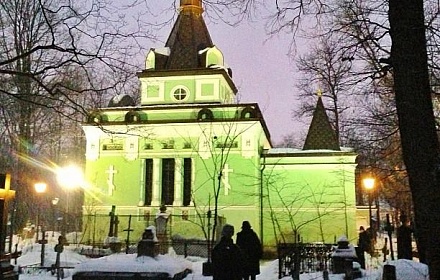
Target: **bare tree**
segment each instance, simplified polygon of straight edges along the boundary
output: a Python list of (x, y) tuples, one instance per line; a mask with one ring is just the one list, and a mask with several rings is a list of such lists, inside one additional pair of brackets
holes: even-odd
[(304, 135), (297, 135), (293, 133), (290, 134), (286, 135), (285, 135), (280, 143), (276, 143), (275, 147), (290, 148), (299, 148), (303, 146), (304, 140), (306, 136)]
[[(204, 147), (202, 151), (198, 148), (196, 151), (199, 157), (205, 158), (204, 153), (209, 154), (209, 160), (202, 160), (203, 168), (208, 175), (209, 181), (206, 183), (211, 185), (211, 191), (208, 191), (209, 195), (209, 202), (197, 200), (197, 195), (193, 195), (194, 203), (203, 209), (207, 209), (212, 212), (212, 218), (213, 224), (208, 229), (207, 237), (213, 245), (218, 237), (216, 233), (219, 226), (219, 219), (222, 208), (225, 204), (221, 201), (221, 194), (229, 191), (229, 184), (225, 179), (225, 170), (230, 161), (230, 157), (234, 154), (234, 149), (238, 148), (238, 142), (245, 132), (257, 125), (256, 123), (242, 125), (238, 121), (239, 115), (229, 116), (236, 111), (230, 111), (224, 110), (223, 114), (224, 122), (217, 124), (213, 123), (208, 125), (201, 124), (200, 128), (202, 137), (200, 140), (205, 143), (197, 143), (195, 147)], [(198, 190), (194, 190), (196, 194)], [(213, 203), (212, 207), (210, 203)]]
[[(102, 106), (103, 102), (98, 105), (94, 100), (108, 102), (108, 94), (114, 95), (125, 89), (130, 78), (135, 78), (136, 66), (131, 59), (143, 50), (140, 42), (151, 37), (154, 26), (142, 29), (147, 22), (135, 19), (142, 14), (132, 14), (134, 22), (130, 24), (120, 14), (136, 8), (135, 5), (146, 4), (133, 1), (117, 7), (105, 1), (96, 1), (92, 3), (84, 1), (22, 0), (0, 2), (0, 103), (2, 142), (9, 155), (2, 163), (3, 170), (9, 170), (13, 175), (13, 186), (17, 191), (17, 198), (20, 202), (22, 223), (28, 218), (27, 209), (36, 205), (33, 193), (33, 180), (49, 180), (52, 175), (50, 171), (50, 162), (60, 163), (64, 157), (81, 154), (78, 144), (84, 146), (82, 135), (78, 124), (86, 117), (89, 107)], [(56, 182), (46, 182), (52, 185)], [(69, 148), (70, 152), (62, 149)]]
[(439, 145), (434, 118), (428, 67), (424, 17), (423, 1), (389, 1), (389, 9), (390, 33), (392, 41), (391, 55), (390, 59), (393, 69), (396, 104), (402, 145), (403, 157), (407, 170), (414, 203), (415, 218), (421, 262), (426, 262), (429, 266), (431, 278), (435, 279), (440, 277), (440, 248), (434, 245), (440, 243), (440, 236), (436, 234), (440, 228), (440, 212), (436, 206), (440, 198), (439, 185)]
[(300, 72), (303, 74), (299, 80), (297, 87), (299, 91), (297, 98), (300, 102), (300, 107), (294, 111), (294, 115), (299, 118), (311, 115), (315, 109), (316, 103), (316, 94), (322, 95), (323, 102), (327, 101), (326, 109), (329, 113), (330, 120), (336, 132), (338, 138), (341, 142), (340, 128), (344, 113), (355, 101), (355, 96), (351, 92), (357, 81), (351, 72), (353, 55), (342, 48), (343, 44), (343, 38), (328, 37), (320, 37), (316, 46), (312, 47), (310, 52), (297, 58), (297, 66)]
[[(393, 77), (393, 82), (402, 148), (403, 159), (408, 172), (409, 181), (414, 203), (415, 219), (421, 260), (429, 265), (431, 278), (440, 278), (440, 249), (436, 244), (440, 242), (438, 233), (440, 229), (440, 212), (435, 205), (439, 200), (438, 181), (439, 174), (438, 170), (439, 148), (431, 96), (430, 78), (428, 65), (427, 42), (424, 9), (424, 1), (420, 0), (414, 1), (397, 1), (393, 0), (388, 2), (388, 11), (383, 7), (387, 7), (383, 1), (370, 1), (371, 10), (378, 9), (384, 12), (383, 26), (389, 25), (390, 56), (381, 62), (388, 62), (386, 69), (392, 69)], [(279, 2), (273, 1), (277, 8), (277, 13), (274, 21), (279, 22), (279, 27), (275, 32), (287, 27), (297, 30), (301, 18), (308, 11), (313, 10), (319, 13), (328, 11), (329, 4), (324, 5), (322, 1), (311, 1), (307, 3), (300, 1)], [(381, 38), (386, 42), (384, 37), (366, 37), (365, 40), (375, 40), (379, 47)], [(428, 1), (428, 8), (439, 6), (433, 1)], [(243, 6), (250, 5), (253, 1), (244, 1)], [(293, 13), (286, 18), (286, 12)], [(382, 69), (376, 73), (384, 73)], [(435, 19), (436, 15), (428, 20)], [(364, 24), (369, 24), (368, 19)]]

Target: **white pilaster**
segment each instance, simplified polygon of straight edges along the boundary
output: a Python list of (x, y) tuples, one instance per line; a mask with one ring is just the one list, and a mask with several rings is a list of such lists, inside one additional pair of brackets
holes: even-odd
[(191, 158), (191, 164), (192, 168), (191, 173), (191, 197), (190, 206), (194, 206), (194, 202), (192, 198), (193, 188), (195, 181), (196, 171), (194, 170), (196, 170), (195, 166), (195, 162), (194, 158)]
[(153, 175), (152, 194), (152, 200), (151, 205), (154, 206), (159, 206), (160, 204), (160, 177), (161, 163), (161, 159), (157, 158), (153, 158)]
[(182, 177), (183, 171), (182, 166), (183, 168), (182, 162), (182, 158), (176, 158), (175, 160), (175, 164), (174, 179), (175, 177), (174, 184), (174, 198), (173, 205), (176, 206), (181, 206), (182, 204)]

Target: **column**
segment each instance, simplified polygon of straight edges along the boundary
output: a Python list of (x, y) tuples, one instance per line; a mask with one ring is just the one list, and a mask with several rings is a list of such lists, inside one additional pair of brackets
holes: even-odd
[(182, 204), (182, 183), (183, 171), (182, 166), (183, 168), (182, 162), (182, 158), (176, 158), (175, 161), (175, 165), (174, 178), (175, 176), (174, 185), (174, 197), (173, 206), (181, 206)]
[(153, 158), (153, 176), (152, 195), (152, 201), (151, 205), (154, 206), (159, 206), (160, 204), (160, 178), (161, 163), (161, 159), (157, 158)]

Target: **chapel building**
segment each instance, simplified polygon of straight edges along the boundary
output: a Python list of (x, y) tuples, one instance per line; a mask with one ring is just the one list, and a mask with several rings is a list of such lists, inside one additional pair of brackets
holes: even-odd
[[(338, 138), (328, 119), (320, 95), (303, 149), (287, 149), (273, 148), (264, 117), (257, 103), (240, 103), (236, 101), (237, 88), (233, 80), (232, 70), (227, 67), (221, 50), (213, 43), (204, 20), (202, 0), (180, 0), (179, 15), (163, 48), (151, 48), (146, 56), (145, 69), (137, 74), (140, 84), (140, 105), (128, 96), (120, 95), (111, 100), (108, 107), (92, 111), (83, 126), (87, 141), (85, 174), (90, 185), (86, 192), (83, 208), (84, 224), (89, 239), (102, 240), (108, 234), (108, 214), (114, 205), (119, 218), (119, 232), (129, 228), (127, 217), (132, 216), (130, 224), (131, 235), (135, 240), (152, 223), (161, 206), (166, 206), (166, 210), (173, 218), (169, 221), (170, 233), (190, 238), (204, 238), (204, 231), (214, 222), (206, 217), (217, 209), (219, 226), (223, 223), (233, 224), (238, 232), (244, 219), (249, 221), (266, 246), (292, 241), (333, 243), (338, 236), (345, 235), (351, 240), (357, 239), (355, 189), (356, 154), (351, 149), (340, 147)], [(90, 222), (93, 215), (103, 216), (98, 221)]]

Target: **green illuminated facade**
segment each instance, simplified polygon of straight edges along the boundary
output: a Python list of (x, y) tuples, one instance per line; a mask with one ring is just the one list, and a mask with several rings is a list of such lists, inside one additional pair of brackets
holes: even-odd
[[(129, 97), (112, 99), (108, 107), (92, 112), (83, 127), (87, 139), (86, 158), (86, 175), (89, 185), (86, 190), (84, 207), (86, 238), (100, 241), (108, 234), (108, 214), (114, 204), (121, 222), (118, 227), (121, 237), (128, 224), (128, 218), (131, 214), (132, 239), (139, 239), (144, 228), (153, 223), (161, 205), (166, 205), (168, 214), (174, 214), (170, 223), (171, 233), (189, 237), (203, 237), (201, 227), (207, 228), (207, 218), (198, 219), (199, 214), (205, 217), (207, 212), (215, 207), (215, 195), (218, 188), (218, 210), (223, 222), (233, 224), (238, 231), (243, 220), (248, 220), (266, 245), (272, 245), (279, 241), (293, 241), (294, 231), (303, 242), (323, 241), (332, 243), (337, 236), (344, 235), (356, 240), (355, 169), (356, 154), (347, 149), (340, 148), (334, 132), (330, 126), (320, 97), (304, 148), (300, 150), (272, 148), (269, 132), (258, 104), (237, 104), (235, 96), (237, 92), (230, 69), (225, 66), (223, 54), (212, 42), (202, 16), (203, 11), (201, 0), (181, 0), (179, 15), (164, 48), (151, 50), (147, 55), (144, 70), (139, 74), (141, 103), (136, 105)], [(92, 222), (90, 214), (103, 217)]]

